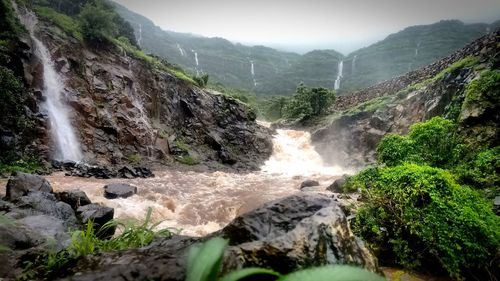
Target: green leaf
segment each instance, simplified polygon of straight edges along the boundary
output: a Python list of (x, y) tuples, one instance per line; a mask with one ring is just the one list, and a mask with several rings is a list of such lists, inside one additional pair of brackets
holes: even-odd
[(188, 255), (187, 274), (186, 281), (215, 281), (220, 268), (221, 263), (224, 250), (227, 244), (226, 240), (216, 237), (200, 245), (194, 246), (190, 248)]
[(236, 271), (232, 272), (223, 277), (220, 281), (237, 281), (251, 276), (256, 278), (254, 279), (256, 280), (269, 281), (273, 280), (277, 280), (281, 275), (278, 273), (274, 271), (266, 269), (258, 268), (246, 268)]
[(367, 271), (363, 269), (350, 266), (346, 266), (327, 266), (308, 269), (292, 273), (279, 279), (279, 281), (384, 281), (384, 278), (374, 273)]

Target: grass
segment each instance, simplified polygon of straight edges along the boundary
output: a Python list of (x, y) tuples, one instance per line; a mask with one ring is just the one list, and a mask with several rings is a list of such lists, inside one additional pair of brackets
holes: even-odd
[(14, 162), (6, 164), (0, 164), (0, 174), (9, 174), (17, 171), (27, 173), (43, 173), (47, 172), (47, 169), (41, 164), (38, 161), (29, 159), (28, 160), (22, 159), (21, 159)]
[(387, 102), (392, 98), (388, 96), (383, 96), (385, 97), (380, 97), (369, 100), (356, 106), (345, 111), (343, 115), (353, 116), (352, 115), (362, 112), (372, 112), (382, 107), (387, 104)]
[(38, 6), (34, 9), (38, 16), (44, 19), (49, 21), (63, 30), (67, 34), (74, 37), (80, 41), (83, 41), (83, 37), (81, 31), (79, 23), (74, 19), (64, 14), (58, 12), (50, 8)]
[(188, 165), (196, 165), (200, 163), (199, 160), (194, 158), (194, 157), (188, 155), (186, 156), (179, 156), (175, 157), (175, 160), (183, 164)]
[(151, 66), (157, 69), (170, 73), (176, 77), (187, 82), (193, 84), (197, 83), (179, 67), (170, 67), (166, 65), (160, 60), (156, 58), (146, 54), (141, 50), (132, 45), (125, 37), (121, 37), (116, 39), (110, 39), (114, 44), (121, 48), (129, 55), (136, 59), (141, 60), (147, 63)]
[[(41, 277), (50, 280), (61, 277), (60, 274), (66, 271), (81, 257), (100, 252), (111, 251), (116, 251), (147, 246), (157, 237), (170, 238), (174, 234), (179, 234), (180, 230), (174, 230), (169, 228), (157, 230), (156, 229), (161, 222), (155, 223), (151, 223), (152, 208), (149, 207), (143, 224), (133, 220), (112, 220), (106, 224), (95, 234), (93, 221), (88, 221), (83, 230), (72, 231), (71, 242), (68, 248), (59, 252), (51, 251), (41, 256), (37, 257), (35, 261), (25, 263), (24, 272), (17, 276), (15, 280), (24, 280), (43, 279)], [(120, 234), (108, 240), (103, 240), (98, 237), (99, 232), (107, 230), (115, 226)]]
[(127, 157), (128, 162), (135, 165), (135, 164), (139, 164), (142, 160), (142, 156), (138, 154), (132, 154)]

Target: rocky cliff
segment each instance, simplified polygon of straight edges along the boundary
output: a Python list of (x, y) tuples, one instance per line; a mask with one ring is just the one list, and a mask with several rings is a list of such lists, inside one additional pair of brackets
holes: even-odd
[(499, 68), (500, 46), (500, 31), (496, 31), (477, 40), (446, 58), (407, 74), (357, 92), (350, 96), (339, 97), (336, 106), (336, 113), (329, 117), (331, 121), (327, 125), (315, 129), (312, 135), (314, 145), (326, 161), (358, 168), (374, 161), (374, 151), (381, 138), (388, 133), (406, 133), (412, 124), (429, 119), (435, 116), (443, 116), (457, 121), (464, 132), (470, 132), (474, 142), (498, 145), (499, 136), (498, 121), (499, 123), (498, 93), (493, 92), (487, 97), (476, 98), (473, 106), (464, 100), (471, 99), (464, 93), (470, 82), (478, 79), (485, 73)]
[[(153, 66), (148, 61), (132, 57), (123, 49), (114, 45), (98, 48), (93, 48), (70, 36), (56, 26), (39, 21), (35, 34), (48, 48), (58, 72), (65, 78), (64, 94), (73, 112), (73, 125), (82, 144), (82, 148), (85, 160), (102, 165), (122, 163), (127, 161), (138, 162), (149, 160), (160, 160), (168, 162), (174, 159), (192, 164), (197, 162), (218, 163), (232, 165), (237, 168), (255, 168), (271, 154), (270, 132), (255, 123), (256, 115), (243, 105), (232, 99), (203, 90), (169, 72)], [(45, 98), (42, 93), (43, 66), (34, 53), (34, 45), (26, 34), (23, 40), (26, 44), (26, 55), (23, 60), (26, 83), (37, 99), (32, 109), (44, 119), (45, 113), (39, 107)], [(51, 158), (51, 143), (46, 130), (39, 135), (38, 143), (46, 158)], [(45, 123), (45, 128), (49, 129), (49, 124)]]

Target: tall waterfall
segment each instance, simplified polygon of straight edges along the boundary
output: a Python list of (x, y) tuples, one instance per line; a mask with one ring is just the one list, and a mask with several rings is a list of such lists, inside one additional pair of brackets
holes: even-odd
[(182, 56), (185, 56), (184, 50), (182, 49), (179, 43), (177, 43), (177, 47), (179, 51)]
[(199, 65), (198, 54), (195, 50), (191, 50), (194, 55), (195, 61), (195, 66), (196, 64), (195, 69), (198, 76), (200, 71), (199, 69)]
[(51, 138), (55, 146), (53, 159), (60, 160), (64, 160), (81, 161), (83, 157), (81, 152), (80, 143), (71, 124), (70, 110), (64, 100), (64, 79), (55, 69), (53, 60), (49, 51), (42, 41), (36, 38), (34, 30), (38, 21), (36, 15), (30, 12), (24, 14), (20, 14), (22, 23), (29, 32), (33, 42), (36, 55), (41, 61), (43, 65), (43, 95), (46, 99), (42, 104), (42, 108), (47, 112), (50, 130)]
[(257, 86), (257, 82), (255, 77), (255, 73), (254, 64), (253, 60), (250, 60), (251, 67), (250, 71), (251, 69), (251, 74), (255, 88)]
[(353, 59), (352, 60), (351, 71), (351, 75), (353, 75), (355, 71), (356, 63), (357, 55), (354, 55)]
[(338, 64), (338, 70), (337, 77), (335, 81), (334, 88), (334, 90), (338, 90), (340, 87), (341, 78), (343, 77), (343, 61), (341, 60)]
[(143, 47), (141, 46), (142, 38), (142, 24), (139, 24), (139, 33), (138, 31), (139, 35), (138, 33), (137, 43), (139, 47)]

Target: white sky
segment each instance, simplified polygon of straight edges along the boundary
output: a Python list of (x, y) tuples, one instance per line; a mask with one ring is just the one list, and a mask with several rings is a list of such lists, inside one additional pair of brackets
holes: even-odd
[(500, 0), (319, 0), (174, 0), (113, 0), (149, 18), (157, 25), (166, 30), (191, 33), (212, 37), (222, 37), (232, 41), (251, 45), (258, 44), (301, 52), (321, 48), (330, 48), (346, 53), (367, 45), (383, 38), (408, 26), (433, 23), (443, 19), (458, 19), (467, 23), (480, 22), (490, 23), (500, 18)]

